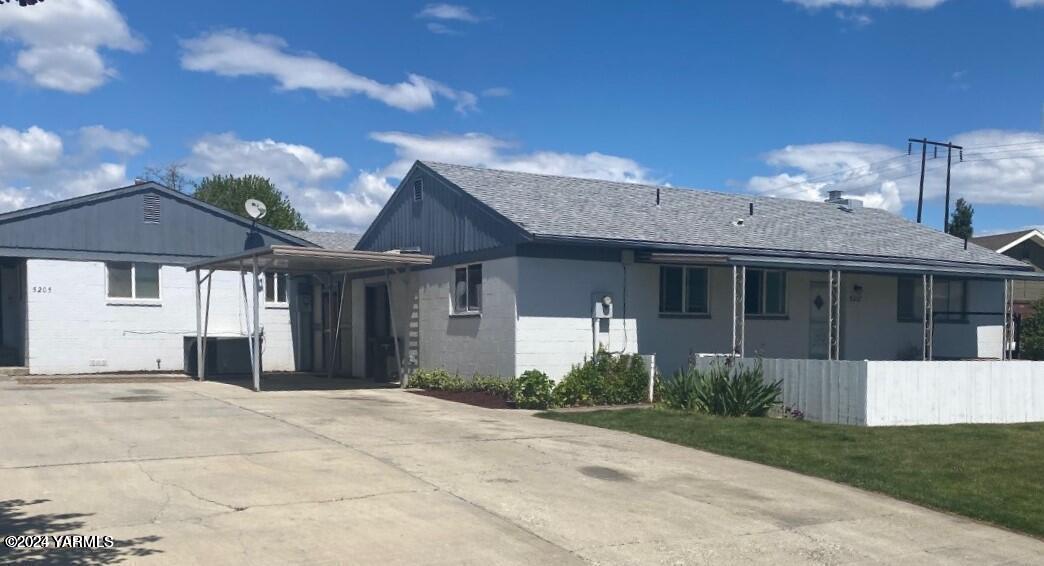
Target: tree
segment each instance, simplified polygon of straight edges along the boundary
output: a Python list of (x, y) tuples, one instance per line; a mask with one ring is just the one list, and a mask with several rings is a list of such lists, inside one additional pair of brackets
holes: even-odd
[(1022, 359), (1037, 360), (1044, 360), (1044, 299), (1039, 299), (1033, 306), (1033, 314), (1023, 318), (1020, 327), (1020, 333), (1019, 337), (1020, 343), (1020, 356)]
[(973, 235), (973, 221), (974, 209), (972, 205), (962, 198), (958, 198), (951, 216), (947, 232), (962, 239), (970, 239)]
[(189, 182), (183, 171), (185, 164), (178, 162), (171, 162), (163, 166), (147, 166), (143, 171), (142, 178), (148, 181), (156, 182), (164, 185), (169, 188), (182, 192)]
[(294, 209), (286, 195), (279, 190), (269, 179), (256, 175), (246, 175), (239, 177), (228, 175), (215, 175), (204, 178), (195, 184), (194, 197), (201, 200), (247, 218), (244, 206), (245, 201), (251, 198), (259, 200), (267, 206), (267, 214), (259, 221), (263, 224), (281, 230), (307, 230), (308, 227), (299, 212)]

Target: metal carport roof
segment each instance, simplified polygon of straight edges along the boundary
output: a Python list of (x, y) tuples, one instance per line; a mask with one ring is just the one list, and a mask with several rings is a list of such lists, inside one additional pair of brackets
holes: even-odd
[[(255, 391), (260, 391), (260, 357), (262, 353), (260, 345), (260, 275), (266, 271), (293, 274), (321, 274), (342, 276), (341, 294), (352, 276), (382, 271), (390, 282), (390, 272), (413, 267), (431, 265), (432, 256), (393, 251), (381, 252), (346, 250), (334, 250), (277, 245), (251, 249), (238, 253), (197, 262), (186, 266), (186, 270), (196, 272), (197, 378), (203, 379), (205, 372), (205, 348), (209, 315), (211, 277), (214, 271), (238, 271), (243, 274), (249, 271), (252, 276), (252, 314), (252, 328), (250, 340), (252, 373)], [(338, 318), (335, 333), (340, 331), (340, 319), (343, 309), (343, 297), (338, 303)], [(395, 340), (397, 361), (402, 364), (393, 320), (391, 329)], [(201, 288), (204, 280), (208, 286), (205, 308)], [(244, 303), (248, 302), (245, 280), (243, 286)], [(387, 289), (389, 305), (391, 301), (390, 283)], [(202, 270), (208, 272), (206, 276), (201, 275)]]

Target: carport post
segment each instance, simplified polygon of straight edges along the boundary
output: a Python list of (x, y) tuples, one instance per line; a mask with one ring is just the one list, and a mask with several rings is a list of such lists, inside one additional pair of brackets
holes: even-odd
[(260, 342), (260, 317), (259, 295), (260, 291), (259, 287), (257, 258), (255, 255), (252, 259), (253, 289), (253, 316), (254, 320), (253, 339), (253, 350), (252, 369), (254, 390), (260, 392), (260, 357), (261, 353)]
[(206, 368), (205, 364), (207, 348), (206, 348), (209, 324), (209, 310), (210, 306), (212, 285), (214, 270), (209, 270), (206, 278), (208, 287), (205, 304), (202, 337), (202, 358), (203, 362), (200, 366), (200, 380), (205, 380), (206, 376)]
[(203, 377), (203, 369), (204, 364), (203, 353), (202, 305), (200, 269), (195, 270), (195, 280), (196, 284), (195, 291), (196, 323), (196, 345), (197, 361), (196, 374), (197, 380), (202, 381)]
[(332, 334), (333, 338), (330, 350), (329, 361), (327, 369), (328, 378), (333, 376), (333, 367), (335, 362), (338, 358), (340, 351), (340, 346), (339, 335), (341, 326), (343, 311), (343, 306), (348, 278), (348, 273), (344, 272), (338, 298), (338, 311), (336, 319), (336, 325)]

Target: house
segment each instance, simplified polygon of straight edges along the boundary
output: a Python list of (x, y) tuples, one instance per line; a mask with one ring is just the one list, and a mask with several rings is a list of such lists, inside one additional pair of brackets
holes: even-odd
[[(269, 245), (308, 247), (350, 244), (324, 233), (286, 233), (271, 229), (152, 182), (142, 183), (7, 213), (0, 215), (0, 310), (3, 366), (21, 366), (35, 374), (65, 374), (136, 371), (179, 371), (185, 368), (188, 343), (195, 339), (194, 280), (183, 266), (202, 259)], [(268, 273), (263, 284), (265, 296), (262, 311), (266, 371), (312, 369), (310, 358), (311, 312), (302, 312), (298, 305), (308, 301), (314, 285)], [(245, 341), (248, 320), (242, 296), (246, 284), (237, 273), (219, 273), (209, 282), (215, 306), (208, 321), (211, 338), (230, 346), (216, 349), (208, 364), (221, 364), (226, 370), (249, 371)]]
[[(1039, 272), (1044, 270), (1044, 233), (1037, 229), (1025, 230), (979, 237), (970, 239), (974, 243), (1024, 262)], [(1020, 315), (1027, 315), (1032, 313), (1032, 304), (1044, 297), (1044, 281), (1015, 281), (1014, 286), (1014, 298), (1016, 313)]]
[[(494, 170), (425, 161), (416, 162), (355, 248), (369, 251), (414, 250), (433, 257), (431, 265), (390, 276), (375, 273), (352, 278), (353, 374), (371, 376), (394, 371), (396, 350), (404, 367), (443, 368), (463, 374), (517, 375), (528, 369), (540, 369), (556, 379), (599, 348), (614, 352), (655, 354), (660, 371), (672, 372), (702, 354), (735, 354), (750, 357), (838, 360), (909, 360), (1003, 358), (1010, 356), (1010, 281), (1040, 278), (1023, 262), (904, 219), (835, 194), (824, 203)], [(389, 337), (388, 326), (400, 328), (400, 337)]]

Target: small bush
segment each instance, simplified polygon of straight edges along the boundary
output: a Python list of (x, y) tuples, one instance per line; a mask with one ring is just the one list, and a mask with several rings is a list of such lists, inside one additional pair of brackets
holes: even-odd
[(527, 370), (512, 382), (512, 395), (518, 408), (527, 409), (546, 409), (551, 406), (552, 400), (553, 383), (547, 375), (537, 370)]
[(764, 416), (780, 402), (782, 381), (764, 383), (761, 360), (752, 365), (729, 363), (717, 363), (703, 371), (691, 365), (687, 370), (677, 373), (661, 387), (663, 405), (670, 408), (682, 410), (693, 410), (721, 416)]
[(441, 369), (434, 370), (418, 370), (410, 378), (408, 382), (409, 387), (422, 389), (461, 392), (486, 392), (506, 400), (511, 398), (513, 379), (504, 379), (494, 376), (485, 376), (475, 375), (469, 380)]
[(1020, 330), (1020, 356), (1022, 359), (1035, 360), (1044, 360), (1044, 299), (1040, 299), (1033, 304), (1033, 314), (1023, 319)]
[(563, 406), (614, 405), (639, 403), (646, 399), (648, 383), (648, 371), (640, 355), (614, 355), (602, 351), (578, 365), (574, 365), (570, 372), (558, 383), (553, 392), (554, 405)]
[(462, 386), (463, 380), (459, 375), (451, 374), (443, 369), (425, 370), (421, 369), (413, 373), (408, 380), (408, 386), (414, 388), (434, 390), (450, 390)]

